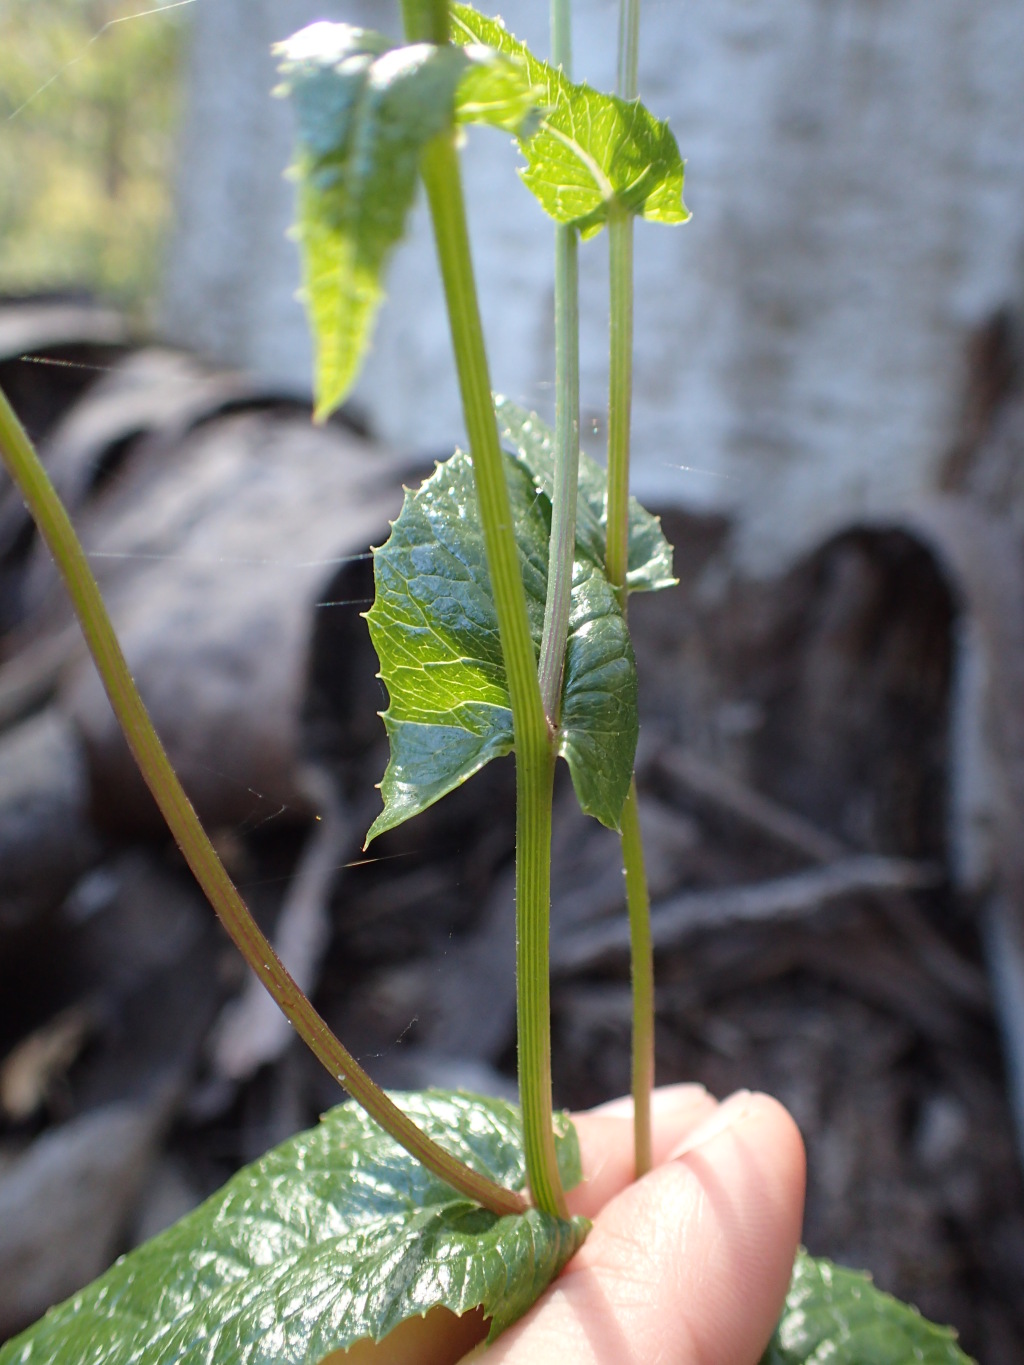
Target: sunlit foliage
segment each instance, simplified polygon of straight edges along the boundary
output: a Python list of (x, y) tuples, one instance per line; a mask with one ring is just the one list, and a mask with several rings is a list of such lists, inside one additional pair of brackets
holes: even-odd
[(0, 7), (0, 293), (58, 289), (87, 290), (111, 297), (136, 312), (145, 312), (158, 280), (162, 240), (169, 222), (173, 188), (174, 132), (187, 5), (159, 10), (168, 0), (2, 0)]

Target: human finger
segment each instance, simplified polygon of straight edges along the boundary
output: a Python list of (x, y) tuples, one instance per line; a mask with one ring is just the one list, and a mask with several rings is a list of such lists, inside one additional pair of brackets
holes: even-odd
[(719, 1365), (756, 1365), (784, 1300), (800, 1230), (805, 1172), (803, 1146), (793, 1121), (778, 1103), (765, 1096), (742, 1093), (719, 1105), (704, 1123), (686, 1134), (672, 1157), (614, 1197), (598, 1216), (588, 1239), (561, 1276), (529, 1313), (484, 1353), (488, 1365), (694, 1365), (713, 1360)]
[[(379, 1343), (366, 1340), (327, 1356), (320, 1365), (420, 1365), (441, 1365), (458, 1360), (486, 1334), (486, 1324), (480, 1309), (459, 1318), (445, 1308), (435, 1308), (422, 1317), (406, 1320)], [(633, 1143), (632, 1100), (601, 1106), (596, 1110), (573, 1116), (580, 1142), (584, 1181), (568, 1195), (572, 1212), (591, 1218), (633, 1179)], [(703, 1120), (719, 1106), (702, 1085), (686, 1084), (659, 1088), (652, 1095), (652, 1143), (655, 1160), (661, 1160)]]
[[(632, 1101), (618, 1101), (572, 1117), (580, 1146), (583, 1181), (567, 1194), (570, 1212), (593, 1219), (608, 1201), (623, 1190), (635, 1177), (632, 1110)], [(652, 1158), (655, 1165), (664, 1161), (672, 1149), (717, 1109), (717, 1101), (699, 1084), (686, 1084), (660, 1088), (652, 1093)]]

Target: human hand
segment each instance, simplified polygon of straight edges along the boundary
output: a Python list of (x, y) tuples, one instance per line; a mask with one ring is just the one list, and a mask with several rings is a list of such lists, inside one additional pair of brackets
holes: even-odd
[(404, 1323), (379, 1344), (362, 1343), (327, 1358), (331, 1365), (449, 1365), (453, 1362), (520, 1365), (757, 1365), (781, 1311), (800, 1233), (805, 1179), (804, 1148), (797, 1128), (782, 1106), (767, 1096), (740, 1092), (719, 1105), (700, 1085), (676, 1085), (653, 1092), (653, 1170), (633, 1183), (632, 1101), (620, 1100), (575, 1117), (585, 1180), (567, 1196), (571, 1212), (593, 1219), (593, 1228), (580, 1251), (527, 1314), (492, 1345), (465, 1352), (487, 1329), (479, 1311), (460, 1319), (442, 1308)]
[(472, 1355), (490, 1365), (747, 1365), (757, 1365), (781, 1311), (800, 1234), (805, 1176), (803, 1143), (787, 1111), (767, 1096), (740, 1092), (719, 1105), (699, 1086), (670, 1086), (654, 1092), (654, 1170), (632, 1184), (632, 1104), (623, 1100), (575, 1117), (586, 1179), (568, 1195), (571, 1211), (592, 1218), (595, 1224), (583, 1247), (529, 1313), (490, 1347)]

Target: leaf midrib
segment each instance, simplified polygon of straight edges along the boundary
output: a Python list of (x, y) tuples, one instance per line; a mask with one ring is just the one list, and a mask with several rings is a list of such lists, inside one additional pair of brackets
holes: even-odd
[(597, 162), (576, 140), (564, 133), (545, 119), (541, 126), (543, 131), (566, 147), (587, 170), (592, 177), (603, 202), (607, 204), (614, 202), (616, 195), (614, 188)]

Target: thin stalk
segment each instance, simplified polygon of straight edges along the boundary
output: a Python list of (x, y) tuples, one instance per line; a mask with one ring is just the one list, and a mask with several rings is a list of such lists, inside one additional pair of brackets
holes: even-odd
[[(539, 1208), (558, 1217), (568, 1216), (555, 1156), (550, 1058), (549, 955), (550, 879), (550, 790), (544, 795), (546, 776), (553, 762), (550, 735), (542, 703), (491, 391), (490, 380), (474, 280), (460, 174), (453, 135), (447, 132), (432, 140), (422, 154), (421, 171), (428, 198), (447, 307), (513, 716), (517, 782), (516, 896), (519, 1075), (526, 1158), (531, 1190)], [(541, 806), (547, 800), (547, 835)]]
[(0, 391), (0, 453), (62, 575), (92, 657), (132, 753), (184, 857), (232, 940), (319, 1061), (397, 1142), (445, 1182), (470, 1199), (500, 1215), (524, 1212), (527, 1203), (521, 1194), (505, 1189), (470, 1169), (432, 1141), (377, 1087), (335, 1036), (287, 971), (255, 922), (220, 861), (170, 763), (131, 676), (87, 558), (63, 506), (6, 396)]
[(622, 0), (620, 15), (620, 29), (619, 36), (617, 92), (621, 98), (632, 101), (637, 98), (638, 88), (638, 67), (640, 0)]
[(442, 45), (448, 41), (450, 32), (448, 0), (401, 0), (401, 4), (405, 34), (408, 42), (428, 42)]
[[(633, 222), (630, 214), (616, 206), (609, 216), (610, 294), (610, 333), (608, 471), (606, 566), (609, 579), (617, 591), (624, 616), (627, 610), (630, 444), (633, 373)], [(651, 1092), (654, 1080), (654, 1007), (653, 962), (648, 895), (639, 818), (636, 785), (634, 777), (622, 816), (622, 851), (630, 929), (633, 1012), (631, 1085), (634, 1102), (635, 1175), (641, 1175), (651, 1168)], [(619, 39), (618, 94), (629, 101), (637, 97), (639, 0), (622, 0)]]
[(625, 612), (627, 595), (631, 409), (633, 376), (633, 217), (616, 203), (609, 214), (610, 296), (608, 456), (606, 573), (618, 594), (621, 607)]
[[(555, 463), (545, 611), (538, 674), (544, 711), (553, 730), (558, 725), (575, 550), (579, 460), (579, 350), (578, 237), (574, 227), (555, 225), (555, 386), (556, 392)], [(551, 0), (552, 63), (571, 75), (570, 0)]]
[(634, 1158), (637, 1178), (652, 1167), (652, 1147), (650, 1095), (654, 1084), (654, 983), (653, 952), (650, 923), (650, 904), (640, 826), (636, 782), (633, 778), (623, 811), (621, 840), (630, 933), (632, 998), (631, 1088), (634, 1100)]
[[(618, 590), (622, 610), (626, 610), (628, 559), (628, 517), (631, 411), (633, 378), (633, 216), (616, 205), (609, 216), (610, 292), (610, 351), (607, 532), (607, 570), (610, 581)], [(621, 0), (617, 92), (624, 100), (636, 99), (638, 79), (639, 0)]]
[(572, 63), (571, 21), (571, 0), (551, 0), (550, 12), (551, 46), (551, 61), (554, 66), (561, 66), (566, 76), (570, 78)]

